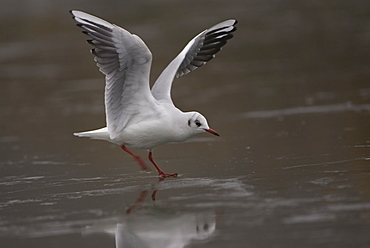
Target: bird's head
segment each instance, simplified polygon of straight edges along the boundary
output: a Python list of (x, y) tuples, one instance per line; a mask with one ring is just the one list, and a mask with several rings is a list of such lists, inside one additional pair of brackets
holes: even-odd
[(198, 134), (206, 132), (210, 133), (217, 136), (220, 136), (217, 132), (209, 127), (206, 119), (204, 116), (197, 112), (188, 112), (187, 114), (186, 112), (187, 120), (187, 125), (191, 132), (195, 134)]

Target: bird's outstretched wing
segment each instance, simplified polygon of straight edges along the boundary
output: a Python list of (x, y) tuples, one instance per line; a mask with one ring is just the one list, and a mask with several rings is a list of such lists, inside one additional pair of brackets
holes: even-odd
[(227, 40), (231, 39), (233, 36), (232, 32), (236, 30), (235, 26), (237, 22), (236, 20), (230, 19), (215, 25), (210, 28), (205, 30), (192, 39), (178, 55), (165, 69), (157, 79), (152, 89), (152, 93), (155, 98), (160, 101), (167, 101), (173, 103), (170, 96), (172, 83), (175, 77), (179, 77), (188, 73), (200, 67), (210, 60), (215, 57), (215, 54), (220, 51), (223, 46), (227, 43)]
[(157, 102), (152, 95), (150, 91), (149, 78), (152, 56), (150, 51), (143, 41), (137, 36), (118, 26), (86, 13), (80, 11), (72, 10), (71, 13), (77, 23), (90, 38), (87, 42), (95, 47), (91, 51), (95, 56), (95, 60), (100, 70), (106, 76), (105, 96), (106, 120), (109, 134), (112, 140), (118, 137), (123, 128), (127, 125), (129, 121), (138, 121), (135, 117), (142, 115), (143, 112), (149, 115), (155, 115)]

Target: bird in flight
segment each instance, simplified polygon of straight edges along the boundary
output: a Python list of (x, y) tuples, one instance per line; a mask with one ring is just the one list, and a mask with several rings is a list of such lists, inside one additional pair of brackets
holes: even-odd
[(82, 11), (72, 10), (71, 13), (77, 24), (89, 38), (88, 43), (94, 47), (90, 52), (95, 55), (95, 60), (99, 69), (105, 76), (105, 99), (106, 127), (90, 131), (74, 133), (75, 136), (109, 141), (120, 146), (123, 150), (133, 156), (142, 169), (148, 169), (142, 159), (127, 148), (145, 149), (149, 151), (148, 158), (155, 167), (161, 177), (177, 176), (177, 173), (164, 173), (153, 159), (153, 149), (157, 146), (171, 142), (182, 142), (195, 135), (207, 132), (211, 134), (219, 136), (217, 132), (210, 128), (205, 117), (197, 112), (183, 112), (174, 105), (171, 96), (171, 88), (174, 78), (184, 75), (200, 67), (213, 58), (233, 35), (237, 21), (232, 19), (221, 22), (203, 31), (193, 38), (185, 47), (170, 63), (160, 75), (150, 90), (149, 80), (152, 58), (152, 54), (141, 38), (116, 25)]

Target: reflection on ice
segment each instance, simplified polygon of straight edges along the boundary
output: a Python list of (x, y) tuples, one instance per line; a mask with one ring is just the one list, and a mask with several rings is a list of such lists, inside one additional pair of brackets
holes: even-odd
[[(114, 236), (116, 248), (144, 247), (157, 248), (164, 248), (168, 247), (175, 248), (179, 248), (184, 247), (192, 242), (199, 241), (207, 241), (215, 233), (217, 216), (214, 206), (210, 205), (207, 196), (214, 198), (214, 193), (210, 192), (207, 194), (203, 191), (202, 196), (195, 193), (191, 195), (184, 196), (176, 195), (170, 197), (171, 200), (163, 207), (145, 205), (145, 199), (150, 199), (149, 190), (143, 190), (137, 197), (136, 201), (126, 210), (126, 214), (116, 219), (105, 220), (93, 225), (88, 226), (83, 232), (84, 235), (93, 235), (99, 233), (106, 233)], [(184, 188), (190, 189), (194, 187), (199, 190), (204, 187), (217, 191), (218, 197), (226, 199), (243, 197), (252, 195), (246, 188), (242, 181), (236, 178), (228, 179), (192, 178), (186, 178), (177, 180), (161, 181), (155, 186), (151, 194), (151, 201), (159, 200), (157, 194), (160, 191)], [(197, 206), (190, 202), (194, 197), (197, 198)], [(212, 200), (213, 204), (220, 206), (219, 200)], [(224, 191), (227, 195), (223, 194)]]
[(99, 233), (106, 233), (114, 236), (115, 240), (116, 248), (126, 248), (139, 247), (144, 248), (148, 247), (153, 248), (181, 248), (194, 241), (199, 240), (205, 241), (213, 234), (216, 228), (216, 214), (211, 212), (196, 213), (192, 212), (177, 213), (167, 209), (154, 208), (146, 211), (142, 211), (128, 215), (116, 222), (100, 223), (86, 228), (83, 232), (84, 235), (93, 235)]
[[(241, 206), (241, 200), (253, 195), (249, 186), (245, 184), (241, 178), (180, 178), (173, 180), (169, 178), (164, 181), (148, 182), (149, 178), (157, 180), (154, 176), (140, 174), (136, 176), (100, 176), (67, 178), (61, 177), (50, 177), (39, 175), (17, 178), (23, 185), (27, 185), (32, 181), (32, 188), (14, 192), (14, 186), (10, 189), (12, 198), (7, 198), (0, 202), (0, 208), (7, 217), (3, 218), (0, 227), (2, 231), (1, 236), (20, 238), (42, 238), (56, 236), (69, 238), (65, 235), (78, 235), (82, 233), (83, 242), (89, 242), (92, 234), (102, 233), (109, 239), (106, 234), (114, 235), (117, 247), (183, 247), (192, 242), (199, 241), (208, 242), (214, 234), (216, 229), (216, 219), (219, 219), (218, 211), (222, 212), (225, 206)], [(22, 216), (22, 212), (14, 213), (12, 209), (26, 209), (37, 212), (34, 217)], [(82, 202), (87, 202), (84, 208), (78, 209), (75, 206)], [(9, 227), (7, 220), (11, 218), (13, 224)], [(73, 206), (70, 210), (64, 206)]]
[(272, 118), (274, 117), (285, 116), (303, 114), (332, 113), (351, 111), (356, 111), (354, 112), (363, 111), (370, 111), (370, 104), (360, 104), (356, 105), (349, 102), (350, 103), (333, 104), (329, 105), (311, 106), (306, 106), (298, 107), (283, 109), (274, 110), (258, 111), (248, 112), (241, 115), (242, 118)]
[(295, 216), (284, 219), (283, 222), (287, 224), (310, 223), (314, 223), (331, 221), (335, 220), (336, 216), (334, 214), (326, 213), (309, 213), (311, 214), (301, 215)]

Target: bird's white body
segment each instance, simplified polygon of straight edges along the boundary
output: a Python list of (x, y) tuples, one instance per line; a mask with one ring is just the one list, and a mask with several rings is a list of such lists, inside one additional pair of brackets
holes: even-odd
[(183, 142), (195, 135), (197, 133), (189, 132), (187, 125), (187, 117), (190, 113), (182, 113), (179, 109), (171, 107), (172, 109), (167, 108), (161, 115), (156, 118), (152, 118), (148, 119), (144, 118), (124, 128), (116, 138), (111, 139), (107, 127), (85, 132), (75, 133), (76, 136), (109, 141), (118, 145), (124, 145), (129, 148), (147, 149), (150, 150), (157, 146), (168, 143), (175, 142)]
[(92, 39), (87, 41), (94, 46), (92, 53), (96, 56), (95, 60), (100, 70), (105, 76), (106, 80), (105, 93), (106, 127), (91, 131), (75, 133), (76, 136), (105, 140), (121, 146), (124, 150), (137, 158), (138, 157), (125, 147), (144, 149), (150, 150), (149, 158), (161, 174), (164, 174), (154, 162), (151, 156), (154, 147), (171, 142), (182, 142), (197, 134), (207, 132), (218, 135), (214, 130), (210, 129), (204, 116), (196, 112), (183, 112), (174, 106), (171, 97), (171, 88), (174, 78), (188, 73), (203, 65), (214, 57), (217, 52), (221, 49), (232, 36), (236, 20), (228, 20), (220, 23), (202, 32), (192, 39), (169, 65), (165, 69), (156, 81), (151, 90), (149, 84), (149, 79), (152, 57), (150, 50), (139, 37), (118, 26), (86, 13), (73, 10), (72, 15), (84, 32)]

